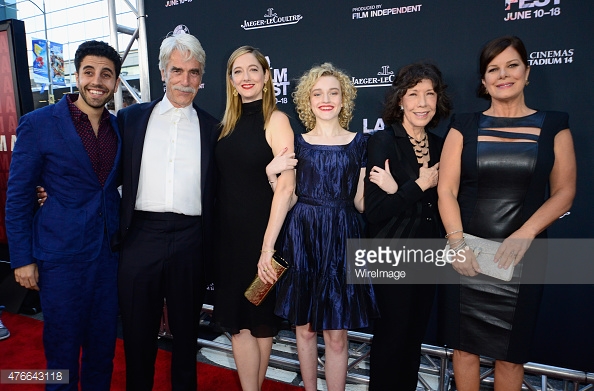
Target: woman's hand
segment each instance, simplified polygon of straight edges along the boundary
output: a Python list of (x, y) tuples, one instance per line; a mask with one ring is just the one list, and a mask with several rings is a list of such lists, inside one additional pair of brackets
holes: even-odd
[(415, 181), (423, 191), (433, 187), (437, 187), (439, 176), (438, 168), (439, 170), (439, 163), (437, 163), (431, 167), (428, 167), (428, 163), (424, 162), (422, 167), (420, 167), (419, 172), (419, 178)]
[(258, 275), (261, 280), (268, 284), (274, 284), (277, 279), (274, 270), (272, 266), (272, 257), (274, 250), (262, 250), (259, 261), (257, 266), (258, 270)]
[(374, 183), (384, 191), (388, 194), (392, 194), (396, 193), (398, 189), (398, 185), (391, 174), (389, 166), (389, 159), (386, 159), (385, 164), (385, 168), (383, 169), (375, 165), (371, 170), (369, 174), (369, 178), (370, 182)]
[(298, 161), (295, 157), (295, 153), (291, 153), (287, 155), (285, 155), (288, 149), (286, 146), (279, 154), (275, 156), (271, 162), (266, 166), (266, 175), (269, 177), (275, 176), (279, 174), (284, 171), (288, 170), (295, 169)]
[(476, 259), (474, 252), (467, 246), (465, 248), (458, 250), (453, 258), (452, 266), (459, 274), (472, 277), (475, 276), (481, 272), (481, 270)]
[(534, 238), (520, 229), (513, 233), (507, 238), (504, 240), (498, 249), (494, 260), (498, 265), (499, 268), (508, 269), (512, 264), (515, 266), (522, 260), (526, 252), (530, 246)]

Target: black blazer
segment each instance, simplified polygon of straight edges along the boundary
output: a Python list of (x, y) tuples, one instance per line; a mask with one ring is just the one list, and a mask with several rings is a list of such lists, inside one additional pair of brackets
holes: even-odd
[[(441, 236), (443, 230), (437, 207), (437, 187), (431, 188), (423, 192), (415, 182), (419, 175), (419, 165), (412, 146), (405, 130), (400, 123), (375, 133), (368, 141), (368, 157), (365, 182), (365, 213), (367, 218), (370, 237), (423, 238), (433, 238)], [(389, 159), (390, 170), (399, 187), (396, 193), (389, 195), (368, 179), (369, 173), (374, 166), (384, 168), (386, 158)], [(430, 167), (439, 161), (443, 143), (442, 139), (433, 133), (427, 132), (429, 144)]]
[[(146, 103), (136, 104), (119, 111), (117, 116), (119, 128), (122, 135), (122, 197), (119, 236), (117, 243), (119, 245), (124, 241), (132, 221), (138, 189), (141, 162), (146, 131), (149, 119), (154, 107), (161, 99)], [(202, 210), (204, 260), (209, 261), (213, 255), (211, 247), (214, 217), (214, 208), (216, 185), (216, 170), (214, 158), (214, 149), (220, 132), (218, 120), (194, 104), (193, 106), (197, 113), (200, 125), (201, 149), (201, 176)]]

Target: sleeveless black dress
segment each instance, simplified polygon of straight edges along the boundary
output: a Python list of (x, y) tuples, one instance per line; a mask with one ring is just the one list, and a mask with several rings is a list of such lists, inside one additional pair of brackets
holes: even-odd
[[(451, 126), (463, 134), (462, 168), (458, 198), (464, 232), (480, 237), (503, 240), (523, 225), (546, 200), (548, 180), (554, 163), (554, 138), (559, 131), (568, 128), (568, 117), (566, 113), (540, 111), (528, 116), (519, 118), (501, 118), (487, 116), (481, 113), (459, 115), (453, 118)], [(531, 284), (522, 284), (522, 279), (529, 275), (531, 281), (544, 276), (546, 265), (546, 255), (534, 243), (515, 269), (512, 281), (508, 284), (480, 274), (475, 277), (459, 276), (460, 285), (445, 286), (441, 299), (443, 304), (441, 308), (443, 341), (448, 347), (515, 363), (527, 363), (533, 329), (536, 322), (543, 285)], [(491, 136), (518, 140), (515, 142), (479, 141), (478, 136)], [(540, 129), (540, 135), (522, 133), (522, 128)], [(537, 236), (546, 238), (546, 231)], [(476, 283), (469, 284), (469, 279)]]
[(242, 105), (242, 114), (232, 133), (218, 142), (214, 152), (219, 176), (216, 212), (216, 236), (215, 251), (217, 275), (215, 286), (214, 320), (221, 328), (235, 335), (242, 329), (249, 329), (254, 337), (270, 337), (277, 334), (280, 319), (273, 314), (276, 299), (274, 289), (259, 306), (255, 306), (244, 297), (244, 292), (257, 273), (257, 265), (264, 235), (268, 222), (273, 195), (265, 171), (266, 166), (273, 158), (273, 153), (265, 138), (264, 121), (261, 100)]

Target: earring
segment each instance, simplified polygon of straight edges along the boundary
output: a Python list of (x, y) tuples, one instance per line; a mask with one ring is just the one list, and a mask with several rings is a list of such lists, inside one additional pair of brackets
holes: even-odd
[(268, 90), (266, 86), (263, 87), (263, 92), (266, 93), (267, 91)]
[(400, 110), (403, 111), (404, 110), (403, 105), (400, 105)]
[(525, 86), (528, 86), (530, 84), (529, 80), (526, 80)]
[(233, 96), (237, 96), (238, 94), (237, 90), (233, 90)]

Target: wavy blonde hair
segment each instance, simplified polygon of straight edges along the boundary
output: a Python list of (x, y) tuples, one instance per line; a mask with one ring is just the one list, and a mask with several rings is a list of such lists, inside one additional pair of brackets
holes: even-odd
[(349, 76), (342, 71), (336, 68), (330, 63), (324, 63), (320, 65), (315, 66), (308, 71), (300, 78), (297, 86), (292, 95), (295, 106), (300, 119), (308, 131), (312, 130), (315, 126), (316, 122), (316, 118), (311, 109), (310, 97), (313, 87), (321, 76), (333, 76), (339, 81), (341, 88), (343, 106), (339, 114), (339, 122), (341, 127), (348, 129), (348, 126), (353, 117), (354, 105), (354, 101), (358, 92), (351, 81)]
[(264, 128), (266, 128), (273, 112), (277, 110), (275, 93), (272, 81), (272, 76), (269, 64), (263, 54), (255, 48), (250, 46), (242, 46), (234, 51), (229, 58), (227, 64), (226, 93), (226, 107), (223, 119), (221, 123), (222, 129), (219, 140), (231, 134), (237, 123), (242, 113), (242, 102), (240, 94), (234, 95), (233, 93), (235, 89), (232, 84), (231, 79), (231, 75), (234, 62), (239, 57), (245, 54), (250, 53), (254, 55), (261, 66), (265, 74), (268, 73), (269, 77), (264, 86), (268, 90), (263, 93), (263, 102)]

